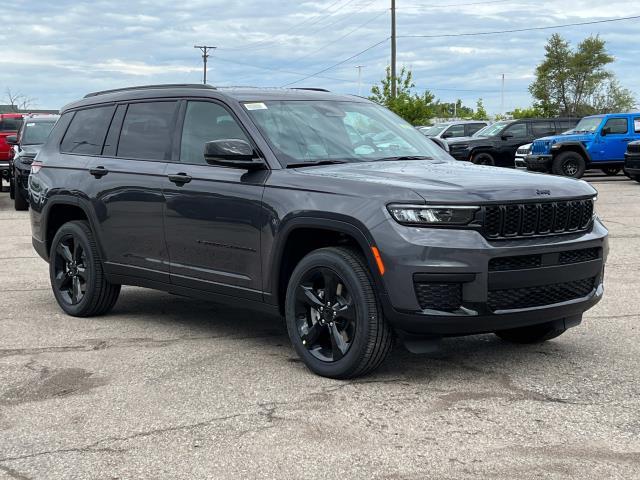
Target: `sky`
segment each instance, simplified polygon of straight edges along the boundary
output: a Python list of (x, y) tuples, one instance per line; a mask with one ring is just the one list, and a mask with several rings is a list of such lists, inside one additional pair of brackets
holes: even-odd
[[(208, 83), (215, 85), (243, 85), (279, 87), (295, 82), (294, 87), (322, 87), (338, 93), (368, 94), (372, 85), (379, 82), (390, 59), (390, 0), (179, 0), (76, 1), (72, 0), (10, 0), (0, 10), (0, 104), (8, 88), (34, 99), (32, 107), (57, 109), (91, 91), (156, 83), (202, 83), (202, 58), (194, 45), (217, 46), (209, 60)], [(545, 40), (556, 31), (575, 45), (590, 34), (601, 35), (616, 62), (609, 67), (640, 101), (640, 78), (638, 64), (640, 57), (640, 19), (554, 29), (475, 36), (443, 36), (457, 34), (541, 27), (640, 15), (640, 0), (397, 0), (398, 64), (412, 69), (417, 92), (428, 89), (443, 101), (461, 100), (471, 107), (481, 97), (489, 114), (501, 113), (501, 75), (505, 75), (504, 111), (533, 104), (528, 91), (537, 64), (543, 60)], [(406, 38), (413, 35), (429, 35), (429, 38)], [(357, 65), (362, 67), (360, 84)], [(325, 69), (320, 75), (305, 78)]]

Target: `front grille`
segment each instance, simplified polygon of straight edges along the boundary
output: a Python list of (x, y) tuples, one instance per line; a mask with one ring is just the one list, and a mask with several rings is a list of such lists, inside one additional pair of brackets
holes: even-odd
[(526, 255), (524, 256), (500, 257), (491, 259), (489, 263), (489, 271), (502, 271), (538, 268), (542, 266), (542, 255)]
[(497, 290), (490, 290), (488, 293), (488, 304), (490, 309), (494, 311), (501, 310), (522, 309), (548, 305), (578, 299), (589, 295), (593, 290), (595, 282), (595, 277), (585, 279), (548, 285), (531, 287)]
[(492, 205), (483, 207), (484, 214), (483, 233), (488, 239), (513, 238), (530, 236), (549, 235), (587, 230), (591, 225), (593, 214), (593, 199), (583, 200), (518, 204)]
[(428, 309), (452, 312), (460, 308), (462, 301), (462, 285), (459, 283), (438, 283), (416, 282), (415, 287), (416, 295), (420, 306), (423, 310)]
[(595, 260), (599, 258), (600, 254), (600, 248), (590, 248), (586, 249), (567, 251), (560, 253), (559, 264), (568, 264), (584, 262)]
[(640, 142), (632, 142), (634, 143), (629, 143), (627, 146), (627, 152), (632, 153), (640, 153)]
[(531, 153), (534, 154), (545, 154), (549, 153), (549, 142), (547, 141), (534, 141), (531, 148)]

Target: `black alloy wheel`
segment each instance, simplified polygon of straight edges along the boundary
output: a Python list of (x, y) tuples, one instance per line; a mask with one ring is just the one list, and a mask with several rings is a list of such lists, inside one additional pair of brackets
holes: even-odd
[(61, 238), (56, 247), (52, 261), (54, 262), (54, 286), (59, 293), (62, 300), (70, 305), (76, 305), (81, 302), (85, 295), (87, 287), (87, 269), (86, 265), (87, 259), (86, 252), (78, 240), (73, 235), (69, 234)]
[(324, 267), (310, 269), (304, 276), (297, 289), (295, 304), (296, 324), (302, 343), (313, 356), (319, 360), (326, 362), (334, 362), (343, 358), (353, 343), (356, 329), (356, 307), (345, 283), (335, 271)]
[(471, 162), (477, 165), (479, 165), (494, 166), (495, 164), (494, 158), (488, 153), (480, 153), (478, 154), (473, 156)]
[(86, 317), (104, 314), (111, 310), (117, 301), (121, 289), (120, 285), (108, 282), (105, 275), (95, 239), (88, 222), (79, 220), (65, 223), (56, 233), (51, 243), (49, 258), (49, 270), (52, 289), (59, 306), (69, 315), (80, 317)]
[(576, 178), (580, 178), (583, 176), (586, 169), (586, 163), (583, 157), (579, 153), (571, 151), (566, 151), (559, 154), (554, 158), (552, 166), (552, 174)]
[(285, 313), (288, 334), (294, 348), (307, 367), (316, 374), (331, 378), (342, 379), (353, 378), (367, 374), (378, 367), (384, 360), (393, 346), (393, 333), (384, 316), (378, 300), (371, 271), (361, 252), (351, 247), (337, 246), (318, 249), (311, 252), (299, 261), (290, 276), (286, 290)]

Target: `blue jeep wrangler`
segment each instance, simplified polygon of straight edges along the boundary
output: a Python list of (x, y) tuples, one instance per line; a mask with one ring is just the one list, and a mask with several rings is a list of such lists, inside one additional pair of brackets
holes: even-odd
[(615, 175), (623, 168), (625, 159), (624, 155), (629, 141), (640, 140), (640, 113), (626, 114), (628, 113), (596, 115), (583, 118), (574, 129), (559, 135), (541, 138), (533, 142), (530, 153), (525, 160), (528, 170), (548, 172), (555, 174), (578, 178), (582, 177), (587, 168), (598, 168), (608, 175)]

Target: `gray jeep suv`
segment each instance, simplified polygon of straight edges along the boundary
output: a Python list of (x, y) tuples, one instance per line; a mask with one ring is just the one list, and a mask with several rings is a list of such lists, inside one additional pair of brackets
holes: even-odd
[(301, 89), (227, 89), (193, 85), (165, 85), (97, 92), (63, 108), (61, 117), (33, 165), (29, 181), (33, 245), (48, 263), (53, 293), (62, 310), (73, 316), (105, 315), (117, 301), (121, 285), (137, 285), (215, 301), (229, 302), (285, 316), (291, 343), (308, 367), (320, 375), (342, 379), (362, 375), (381, 365), (397, 338), (414, 351), (423, 350), (440, 337), (494, 332), (507, 342), (530, 343), (554, 338), (581, 321), (582, 314), (602, 298), (603, 265), (607, 254), (607, 230), (594, 214), (595, 189), (582, 181), (457, 162), (408, 124), (384, 108), (362, 98)]

